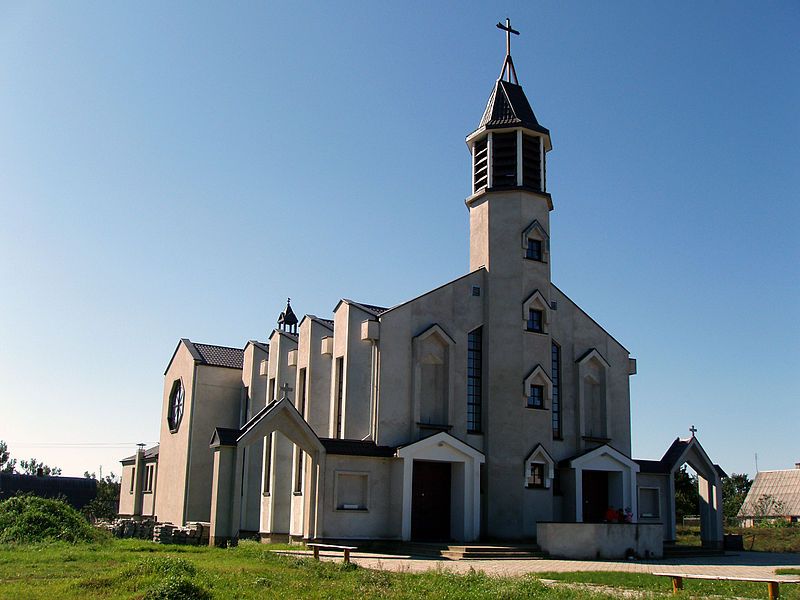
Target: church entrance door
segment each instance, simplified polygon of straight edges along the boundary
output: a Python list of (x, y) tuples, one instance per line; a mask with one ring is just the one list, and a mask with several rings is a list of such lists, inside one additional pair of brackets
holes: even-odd
[(412, 489), (411, 534), (412, 540), (421, 541), (449, 541), (451, 536), (450, 526), (451, 506), (451, 464), (446, 462), (422, 461), (415, 460), (413, 464)]
[(603, 522), (609, 503), (608, 473), (605, 471), (584, 470), (582, 476), (583, 514), (583, 521), (588, 523), (595, 522)]

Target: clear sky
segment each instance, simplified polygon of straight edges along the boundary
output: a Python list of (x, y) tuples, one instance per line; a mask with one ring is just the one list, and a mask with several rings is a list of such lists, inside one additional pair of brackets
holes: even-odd
[(476, 127), (502, 63), (505, 37), (493, 25), (508, 15), (522, 35), (511, 42), (518, 75), (539, 120), (553, 133), (547, 184), (553, 196), (552, 267), (554, 282), (629, 349), (640, 365), (631, 385), (633, 457), (656, 458), (694, 423), (704, 447), (726, 471), (755, 473), (754, 454), (761, 469), (790, 468), (800, 457), (797, 434), (800, 414), (800, 149), (800, 2), (706, 2), (236, 2), (3, 2), (0, 6), (0, 434), (17, 457), (35, 456), (72, 474), (115, 470), (137, 443), (158, 441), (164, 370), (179, 338), (242, 347), (248, 339), (266, 339), (289, 295), (297, 312), (329, 316), (340, 297), (389, 306), (408, 299), (468, 271), (469, 155), (463, 139)]

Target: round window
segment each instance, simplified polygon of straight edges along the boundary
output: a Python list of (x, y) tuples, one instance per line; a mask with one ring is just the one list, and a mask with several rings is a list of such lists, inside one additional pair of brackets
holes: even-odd
[(184, 389), (181, 380), (176, 380), (173, 384), (169, 399), (168, 415), (167, 416), (169, 428), (173, 433), (176, 432), (180, 424), (184, 410)]

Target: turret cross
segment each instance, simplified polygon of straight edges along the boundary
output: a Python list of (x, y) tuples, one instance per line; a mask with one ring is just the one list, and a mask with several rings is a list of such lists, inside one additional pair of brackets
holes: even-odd
[(698, 431), (696, 427), (693, 424), (689, 429), (689, 430), (691, 434), (692, 438), (694, 438), (697, 431)]
[(511, 34), (520, 35), (519, 31), (512, 29), (510, 23), (510, 19), (506, 18), (506, 24), (504, 25), (498, 21), (496, 27), (506, 32), (506, 40), (507, 44), (506, 46), (507, 50), (506, 53), (508, 57), (510, 54), (510, 44)]
[(288, 392), (294, 391), (293, 390), (292, 386), (291, 388), (288, 383), (284, 383), (280, 388), (280, 389), (283, 393), (282, 398), (285, 397), (289, 398), (288, 397)]

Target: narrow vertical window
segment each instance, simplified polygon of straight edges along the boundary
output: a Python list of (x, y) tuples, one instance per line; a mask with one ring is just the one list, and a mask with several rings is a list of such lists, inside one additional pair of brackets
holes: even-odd
[(336, 362), (336, 437), (340, 439), (343, 437), (343, 417), (342, 413), (343, 397), (343, 357), (337, 357)]
[(271, 433), (265, 438), (264, 459), (264, 476), (263, 489), (265, 494), (269, 494), (271, 491), (271, 466), (273, 433)]
[(482, 328), (479, 327), (468, 334), (468, 362), (467, 385), (467, 429), (469, 433), (480, 433), (482, 420)]
[(552, 390), (551, 406), (553, 438), (558, 439), (562, 438), (561, 415), (561, 406), (560, 385), (561, 381), (560, 348), (555, 342), (552, 342), (551, 348), (552, 364), (551, 368)]
[(306, 368), (300, 369), (298, 385), (299, 385), (298, 396), (298, 411), (303, 418), (306, 419), (306, 395), (307, 379)]
[(269, 378), (268, 388), (267, 403), (272, 402), (275, 398), (275, 378)]
[(298, 446), (297, 451), (297, 463), (295, 472), (294, 493), (297, 494), (302, 494), (303, 478), (303, 473), (305, 454)]
[(134, 466), (131, 471), (131, 473), (130, 493), (134, 493), (135, 484), (136, 470)]

